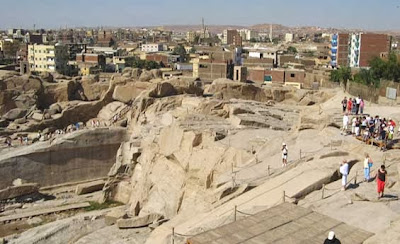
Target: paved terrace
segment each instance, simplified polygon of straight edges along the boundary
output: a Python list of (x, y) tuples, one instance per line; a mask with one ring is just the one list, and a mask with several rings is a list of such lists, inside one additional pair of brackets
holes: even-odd
[(272, 243), (276, 244), (281, 243), (296, 243), (319, 244), (323, 243), (327, 236), (329, 231), (333, 230), (342, 244), (353, 244), (362, 243), (367, 239), (373, 235), (373, 234), (348, 225), (344, 223), (323, 215), (290, 203), (284, 203), (267, 210), (215, 229), (200, 234), (189, 239), (187, 243), (192, 244), (259, 244)]

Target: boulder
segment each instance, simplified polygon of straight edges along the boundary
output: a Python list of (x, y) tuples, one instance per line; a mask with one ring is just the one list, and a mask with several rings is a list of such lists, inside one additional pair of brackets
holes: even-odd
[(12, 186), (20, 186), (27, 183), (27, 181), (19, 178), (16, 178), (18, 179), (13, 180), (12, 184), (14, 185)]
[(115, 208), (117, 209), (113, 209), (104, 216), (105, 218), (105, 223), (108, 227), (109, 226), (116, 224), (117, 220), (120, 219), (124, 219), (128, 217), (124, 208)]
[(51, 105), (50, 104), (49, 110), (52, 110), (56, 113), (61, 113), (62, 111), (62, 107), (59, 105), (61, 104), (55, 103)]
[(38, 100), (38, 96), (32, 91), (30, 91), (30, 92), (22, 94), (13, 99), (17, 108), (26, 109), (28, 109), (37, 104)]
[(137, 78), (138, 80), (141, 74), (142, 74), (142, 70), (138, 68), (133, 68), (131, 74), (131, 76), (130, 77), (137, 80)]
[(33, 91), (37, 92), (42, 91), (43, 88), (41, 80), (37, 77), (25, 75), (22, 76), (14, 76), (5, 80), (6, 85), (8, 90), (9, 89), (14, 89), (18, 90), (22, 92)]
[(202, 96), (203, 94), (203, 89), (201, 88), (201, 84), (193, 78), (189, 79), (185, 79), (178, 78), (169, 80), (167, 81), (174, 87), (178, 94), (194, 94), (198, 96)]
[(158, 69), (153, 69), (150, 71), (154, 79), (155, 78), (161, 78), (162, 76), (162, 72)]
[(14, 123), (17, 124), (23, 124), (27, 123), (27, 119), (25, 118), (22, 118), (14, 120)]
[(138, 228), (147, 226), (162, 219), (163, 217), (162, 215), (158, 214), (150, 214), (142, 217), (138, 217), (127, 219), (121, 219), (117, 220), (117, 224), (118, 228), (122, 229), (133, 228)]
[(114, 90), (113, 95), (113, 99), (120, 102), (127, 103), (135, 99), (139, 94), (145, 90), (146, 90), (153, 84), (146, 82), (136, 82), (134, 83), (129, 83), (125, 85), (117, 85)]
[(118, 113), (123, 109), (127, 106), (126, 105), (120, 102), (115, 101), (107, 105), (101, 109), (97, 116), (97, 118), (102, 120), (104, 121), (108, 121), (112, 119), (114, 115)]
[(5, 120), (6, 119), (1, 119), (0, 122), (0, 127), (4, 127), (3, 128), (8, 126), (9, 125), (9, 121)]
[(22, 185), (8, 187), (4, 189), (0, 190), (0, 200), (12, 199), (18, 197), (38, 192), (39, 188), (39, 185), (35, 183), (29, 183), (27, 184), (20, 184)]
[(139, 78), (139, 81), (142, 81), (147, 82), (154, 78), (152, 73), (151, 71), (143, 70)]
[(33, 120), (38, 121), (42, 121), (44, 117), (42, 113), (35, 112), (34, 114), (33, 112), (32, 118)]
[(123, 127), (127, 127), (128, 123), (128, 120), (127, 119), (123, 119), (118, 121), (117, 121), (115, 125), (118, 126)]
[(52, 74), (47, 72), (44, 72), (40, 74), (40, 77), (43, 81), (51, 83), (54, 81), (54, 78)]
[(84, 91), (82, 85), (79, 81), (73, 80), (72, 80), (67, 83), (68, 100), (70, 101), (77, 100), (85, 101), (88, 100), (84, 93)]
[(103, 180), (98, 180), (100, 181), (88, 182), (90, 183), (81, 184), (77, 186), (75, 192), (77, 195), (81, 195), (90, 193), (102, 190), (105, 184), (105, 181)]
[(131, 67), (127, 67), (125, 68), (124, 68), (122, 72), (122, 76), (125, 77), (130, 78), (132, 74), (132, 69)]
[(27, 114), (27, 110), (25, 109), (16, 108), (9, 111), (1, 117), (4, 119), (9, 120), (14, 120), (22, 118)]
[(155, 87), (150, 91), (149, 96), (155, 98), (167, 97), (170, 96), (177, 95), (178, 93), (172, 84), (168, 82), (164, 82), (160, 83), (157, 83)]

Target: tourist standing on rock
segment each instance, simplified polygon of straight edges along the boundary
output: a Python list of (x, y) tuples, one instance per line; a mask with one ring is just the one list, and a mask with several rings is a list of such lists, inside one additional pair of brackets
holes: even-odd
[(341, 244), (340, 240), (339, 240), (335, 237), (335, 233), (332, 231), (330, 231), (328, 235), (328, 237), (329, 238), (325, 239), (324, 244)]
[(12, 141), (10, 137), (7, 137), (5, 141), (5, 145), (6, 143), (8, 147), (11, 147), (12, 145)]
[(347, 105), (347, 99), (345, 96), (341, 103), (342, 105), (343, 113), (347, 112), (346, 111)]
[(342, 175), (342, 190), (343, 192), (346, 188), (347, 182), (347, 178), (349, 171), (349, 166), (346, 160), (343, 160), (340, 167), (340, 170), (339, 170)]
[(363, 114), (364, 110), (365, 104), (363, 99), (361, 99), (360, 104), (360, 114)]
[(373, 162), (368, 153), (365, 154), (364, 165), (363, 164), (364, 168), (364, 181), (369, 182), (370, 178), (370, 170), (373, 164)]
[(282, 150), (281, 148), (282, 154), (282, 165), (283, 167), (287, 166), (288, 150), (286, 143), (283, 143), (282, 146)]
[(349, 118), (347, 113), (345, 113), (345, 115), (343, 117), (343, 125), (341, 134), (347, 135), (348, 126), (349, 122)]
[(356, 107), (357, 109), (356, 104), (356, 100), (354, 97), (352, 100), (352, 114), (356, 114)]
[(377, 172), (375, 177), (377, 182), (377, 185), (378, 199), (384, 196), (384, 191), (386, 179), (387, 171), (385, 169), (385, 165), (381, 165), (380, 169)]
[(359, 94), (358, 97), (356, 99), (356, 107), (355, 110), (357, 116), (360, 110), (361, 98)]

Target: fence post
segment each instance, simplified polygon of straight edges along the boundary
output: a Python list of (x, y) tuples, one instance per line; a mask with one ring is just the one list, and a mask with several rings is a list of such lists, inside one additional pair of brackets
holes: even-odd
[(234, 208), (234, 222), (236, 222), (237, 216), (237, 205), (235, 205)]
[(302, 155), (301, 148), (300, 150), (300, 159), (302, 158), (301, 155)]
[(270, 176), (270, 165), (268, 165), (268, 170), (267, 168), (268, 172), (268, 176)]
[(283, 203), (285, 203), (285, 197), (286, 195), (284, 190), (283, 192), (282, 199)]
[(174, 244), (174, 240), (175, 230), (173, 226), (172, 231), (172, 235), (171, 240), (172, 244)]
[(322, 192), (321, 199), (325, 199), (324, 198), (325, 184), (323, 184), (322, 188)]

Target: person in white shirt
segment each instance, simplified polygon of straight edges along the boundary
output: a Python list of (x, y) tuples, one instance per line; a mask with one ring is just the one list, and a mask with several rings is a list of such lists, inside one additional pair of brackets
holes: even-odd
[(347, 178), (349, 171), (349, 166), (346, 160), (343, 160), (340, 167), (340, 170), (339, 170), (342, 175), (342, 190), (343, 192), (346, 188), (347, 182)]
[(347, 112), (343, 117), (343, 123), (342, 132), (341, 134), (347, 135), (348, 126), (349, 122), (349, 118)]
[(282, 150), (281, 148), (282, 154), (282, 167), (288, 166), (287, 165), (288, 149), (286, 143), (283, 143), (282, 146)]
[(370, 170), (373, 164), (373, 162), (371, 158), (368, 153), (365, 153), (364, 166), (363, 164), (364, 170), (364, 181), (369, 182), (370, 178)]
[(352, 134), (355, 134), (355, 131), (357, 119), (355, 116), (352, 120)]
[(355, 110), (357, 116), (358, 114), (360, 109), (360, 105), (361, 101), (360, 94), (356, 99), (356, 109)]

